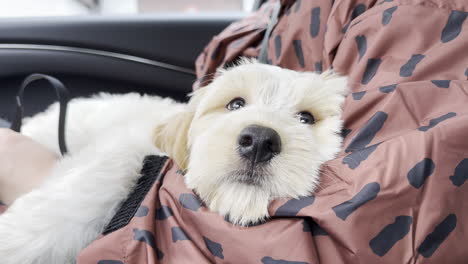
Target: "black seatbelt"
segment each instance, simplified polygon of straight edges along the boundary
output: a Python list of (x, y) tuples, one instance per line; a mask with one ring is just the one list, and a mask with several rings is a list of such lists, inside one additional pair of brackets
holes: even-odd
[(39, 80), (45, 80), (53, 87), (55, 91), (60, 104), (58, 129), (59, 145), (60, 150), (63, 156), (67, 153), (67, 149), (65, 139), (65, 121), (67, 106), (69, 99), (69, 93), (64, 84), (57, 79), (53, 77), (43, 74), (31, 74), (23, 80), (22, 84), (16, 96), (16, 112), (11, 129), (17, 132), (21, 132), (22, 121), (24, 113), (23, 102), (24, 101), (23, 96), (25, 88), (29, 86), (33, 82)]
[(270, 21), (264, 35), (263, 39), (261, 43), (260, 50), (258, 58), (258, 61), (265, 64), (268, 63), (268, 43), (269, 39), (274, 27), (278, 22), (278, 17), (280, 13), (281, 7), (281, 3), (279, 0), (278, 2), (274, 7), (271, 16)]

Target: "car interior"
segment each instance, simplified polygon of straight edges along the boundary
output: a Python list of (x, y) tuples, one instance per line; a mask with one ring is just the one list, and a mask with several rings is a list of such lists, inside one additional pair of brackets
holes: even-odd
[[(228, 12), (224, 13), (198, 14), (169, 13), (135, 15), (36, 17), (1, 18), (0, 29), (0, 112), (1, 126), (7, 126), (12, 120), (15, 109), (15, 96), (23, 79), (33, 73), (48, 74), (61, 80), (69, 90), (72, 98), (77, 97), (90, 96), (99, 92), (122, 93), (134, 92), (171, 97), (180, 101), (185, 101), (195, 79), (195, 60), (210, 39), (231, 23), (242, 18), (247, 14), (239, 12)], [(26, 91), (24, 107), (26, 117), (42, 111), (55, 100), (54, 92), (44, 81), (37, 81)], [(257, 1), (256, 6), (263, 1)]]
[[(147, 110), (141, 98), (119, 108), (109, 103), (119, 119), (101, 117), (88, 105), (77, 109), (82, 117), (91, 116), (89, 128), (98, 127), (93, 145), (88, 143), (93, 133), (79, 135), (87, 145), (79, 155), (53, 156), (50, 168), (55, 168), (51, 184), (14, 204), (1, 197), (0, 206), (0, 219), (0, 250), (0, 264), (33, 263), (57, 263), (47, 259), (77, 258), (78, 263), (116, 264), (133, 263), (214, 263), (308, 264), (313, 263), (468, 263), (467, 251), (458, 245), (468, 237), (466, 206), (459, 202), (468, 198), (468, 144), (466, 140), (468, 89), (468, 0), (343, 0), (337, 1), (231, 0), (0, 0), (0, 132), (8, 132), (3, 148), (0, 164), (0, 186), (9, 191), (15, 189), (1, 182), (3, 178), (21, 183), (13, 172), (30, 166), (21, 159), (34, 151), (19, 148), (8, 128), (20, 133), (22, 117), (30, 117), (47, 109), (53, 102), (60, 101), (58, 142), (61, 153), (66, 154), (64, 130), (67, 98), (90, 97), (98, 93), (156, 95), (187, 103), (194, 84), (203, 86), (221, 65), (235, 65), (237, 57), (255, 57), (259, 63), (242, 63), (277, 70), (268, 75), (251, 70), (240, 71), (254, 78), (238, 75), (212, 85), (213, 93), (201, 91), (188, 106), (154, 126), (151, 139), (132, 135), (121, 140), (123, 134), (95, 125), (108, 123), (140, 131), (138, 124), (122, 125), (120, 114), (128, 114), (127, 120), (148, 124), (141, 113), (172, 112), (170, 103)], [(40, 117), (29, 122), (42, 130), (53, 126)], [(23, 175), (51, 176), (35, 169)], [(121, 8), (117, 13), (104, 11), (106, 5)], [(52, 10), (61, 8), (75, 10), (65, 15)], [(130, 13), (122, 12), (130, 2), (136, 4)], [(164, 7), (156, 13), (140, 6)], [(72, 221), (71, 213), (88, 216)], [(9, 15), (7, 9), (14, 6), (19, 13)], [(178, 10), (163, 9), (174, 5), (184, 6)], [(78, 123), (76, 131), (89, 132)], [(82, 200), (75, 193), (95, 200)], [(60, 7), (50, 4), (60, 2), (68, 4)], [(61, 84), (67, 96), (60, 97)], [(277, 74), (285, 68), (290, 75)], [(235, 211), (243, 222), (233, 219)], [(295, 192), (303, 186), (311, 188)]]

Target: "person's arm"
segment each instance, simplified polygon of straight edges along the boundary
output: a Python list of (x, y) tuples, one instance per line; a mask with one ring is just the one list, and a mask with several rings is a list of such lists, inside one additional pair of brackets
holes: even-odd
[(58, 156), (54, 153), (28, 137), (15, 132), (9, 129), (0, 128), (0, 201), (10, 204), (18, 197), (30, 191), (41, 184), (48, 175), (58, 159)]

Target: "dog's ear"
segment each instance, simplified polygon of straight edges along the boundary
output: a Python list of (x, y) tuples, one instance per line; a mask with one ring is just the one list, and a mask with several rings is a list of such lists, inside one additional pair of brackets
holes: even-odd
[(186, 105), (184, 110), (170, 117), (155, 128), (153, 135), (153, 142), (156, 147), (170, 156), (178, 165), (183, 171), (187, 168), (189, 156), (188, 135), (189, 129), (197, 107), (204, 93), (208, 87), (203, 87), (191, 94), (191, 98), (188, 104)]

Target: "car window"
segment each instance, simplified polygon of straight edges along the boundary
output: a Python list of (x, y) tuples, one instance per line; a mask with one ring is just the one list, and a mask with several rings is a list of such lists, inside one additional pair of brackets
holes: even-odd
[(125, 14), (171, 13), (201, 13), (224, 12), (251, 12), (255, 0), (0, 0), (0, 17), (18, 17), (41, 16), (65, 16), (88, 15)]

